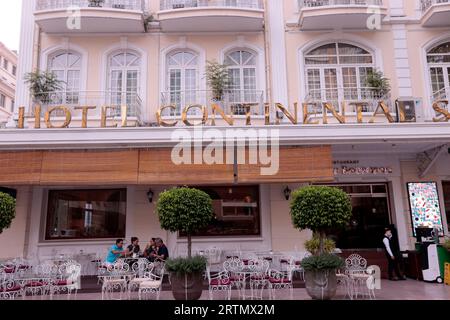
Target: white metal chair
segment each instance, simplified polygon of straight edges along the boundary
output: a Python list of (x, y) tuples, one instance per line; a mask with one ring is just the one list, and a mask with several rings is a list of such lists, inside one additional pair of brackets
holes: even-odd
[[(130, 272), (129, 265), (124, 263), (119, 263), (107, 267), (106, 275), (101, 276), (103, 284), (102, 285), (102, 300), (122, 300), (122, 296), (126, 293), (128, 286), (127, 286), (129, 278), (133, 278)], [(119, 299), (114, 299), (114, 294), (117, 290), (119, 294)]]
[(286, 273), (275, 270), (270, 270), (268, 274), (268, 285), (269, 289), (270, 299), (273, 300), (276, 298), (276, 291), (278, 290), (282, 290), (284, 289), (289, 290), (289, 294), (291, 301), (293, 298), (293, 290), (292, 273)]
[(76, 263), (67, 263), (60, 266), (58, 274), (56, 278), (52, 282), (50, 286), (50, 296), (52, 300), (55, 294), (59, 294), (62, 292), (67, 292), (67, 299), (70, 299), (73, 290), (76, 298), (77, 292), (81, 287), (81, 272), (82, 268), (80, 264)]
[(23, 288), (19, 283), (12, 279), (0, 279), (0, 300), (14, 300), (19, 297), (25, 298), (25, 292)]
[(366, 273), (367, 267), (367, 260), (358, 254), (351, 254), (345, 261), (345, 272), (348, 277), (349, 294), (351, 297), (351, 299), (357, 299), (360, 294), (366, 293), (367, 284), (367, 280), (370, 276)]
[[(257, 298), (261, 300), (263, 299), (263, 292), (266, 287), (268, 287), (269, 275), (269, 261), (264, 259), (258, 259), (249, 261), (248, 268), (250, 272), (251, 270), (250, 283), (251, 297), (253, 299)], [(260, 293), (256, 297), (255, 291)]]
[(223, 264), (223, 269), (228, 273), (231, 283), (232, 287), (236, 287), (238, 289), (239, 295), (240, 297), (241, 295), (241, 291), (243, 287), (245, 284), (245, 278), (242, 274), (242, 270), (244, 269), (244, 262), (237, 258), (230, 258), (232, 259), (227, 259)]
[(160, 299), (160, 295), (162, 290), (163, 279), (164, 277), (165, 269), (164, 267), (160, 270), (160, 274), (156, 274), (152, 272), (149, 275), (149, 279), (145, 281), (140, 283), (138, 292), (138, 296), (139, 300), (142, 300), (149, 295), (155, 294), (158, 301)]
[(212, 276), (210, 267), (208, 265), (207, 268), (206, 274), (208, 279), (209, 291), (209, 299), (213, 301), (213, 294), (216, 292), (224, 292), (226, 293), (226, 297), (229, 301), (231, 299), (231, 295), (232, 283), (229, 276), (227, 271), (222, 271), (217, 274), (214, 276)]
[(137, 268), (137, 277), (134, 278), (129, 281), (128, 286), (128, 298), (131, 299), (131, 295), (134, 290), (138, 290), (140, 286), (140, 284), (146, 281), (152, 280), (152, 273), (154, 270), (154, 264), (150, 262), (148, 262), (144, 264), (141, 262), (136, 262), (132, 267), (132, 268), (134, 272)]

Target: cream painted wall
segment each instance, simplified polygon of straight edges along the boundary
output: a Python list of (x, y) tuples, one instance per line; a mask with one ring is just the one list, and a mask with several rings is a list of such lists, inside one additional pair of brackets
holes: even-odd
[(10, 228), (3, 231), (0, 235), (0, 243), (4, 244), (0, 247), (0, 259), (7, 259), (19, 257), (24, 257), (24, 247), (26, 239), (26, 231), (27, 225), (29, 204), (30, 204), (29, 198), (31, 194), (31, 187), (19, 187), (17, 190), (17, 197), (16, 218), (14, 219)]
[[(272, 233), (272, 250), (277, 251), (304, 251), (304, 242), (310, 239), (312, 235), (311, 231), (299, 231), (293, 227), (291, 218), (289, 204), (290, 206), (290, 201), (286, 201), (283, 192), (287, 185), (270, 185), (270, 194), (271, 202), (270, 207), (271, 213), (271, 217), (270, 221)], [(289, 185), (290, 190), (294, 190), (300, 187), (300, 185)]]

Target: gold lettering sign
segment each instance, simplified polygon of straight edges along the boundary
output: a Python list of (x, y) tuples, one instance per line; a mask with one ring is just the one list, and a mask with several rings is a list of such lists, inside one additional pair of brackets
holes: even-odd
[(298, 123), (298, 104), (296, 103), (294, 103), (294, 116), (281, 104), (280, 103), (276, 103), (276, 108), (282, 111), (285, 116), (290, 120), (292, 124), (297, 125)]
[(113, 123), (113, 125), (111, 126), (107, 126), (107, 118), (108, 118), (107, 114), (108, 110), (113, 110), (117, 109), (114, 107), (108, 106), (104, 106), (102, 107), (101, 118), (101, 127), (103, 128), (112, 127), (116, 127), (118, 126), (117, 123)]
[(357, 119), (357, 123), (363, 123), (363, 107), (367, 106), (369, 104), (365, 102), (351, 102), (350, 105), (354, 105), (356, 110)]
[(246, 124), (247, 126), (251, 126), (251, 108), (255, 106), (257, 106), (260, 104), (254, 103), (252, 104), (245, 104), (243, 105), (245, 109), (246, 113)]
[(232, 116), (233, 115), (227, 116), (225, 113), (222, 108), (217, 105), (218, 104), (213, 104), (212, 107), (212, 115), (211, 124), (212, 126), (216, 126), (215, 117), (216, 117), (216, 113), (218, 112), (222, 118), (224, 120), (231, 126), (235, 125), (234, 124), (234, 120)]
[(24, 120), (25, 108), (23, 107), (19, 107), (18, 122), (18, 128), (20, 129), (24, 129)]
[[(55, 107), (48, 110), (45, 114), (45, 121), (47, 128), (68, 128), (70, 124), (72, 119), (70, 110), (66, 107), (60, 106), (59, 107)], [(51, 122), (51, 116), (53, 112), (58, 110), (62, 110), (65, 114), (65, 121), (62, 125), (58, 126), (53, 126)]]
[(437, 118), (433, 118), (433, 121), (436, 122), (448, 122), (450, 119), (450, 112), (443, 108), (441, 108), (441, 105), (445, 105), (445, 109), (448, 106), (449, 102), (448, 100), (439, 100), (435, 102), (434, 102), (432, 107), (438, 114), (442, 114), (444, 116)]
[(345, 117), (341, 115), (340, 116), (334, 107), (331, 103), (324, 103), (323, 106), (323, 124), (328, 124), (327, 110), (328, 111), (330, 111), (333, 115), (339, 122), (339, 123), (344, 124), (346, 121)]
[[(205, 125), (208, 119), (208, 112), (205, 106), (197, 105), (193, 105), (186, 107), (183, 111), (182, 115), (182, 119), (183, 123), (187, 126), (194, 126)], [(193, 108), (198, 108), (201, 110), (202, 114), (202, 120), (200, 124), (192, 124), (192, 123), (188, 121), (188, 113), (191, 109), (195, 109)]]
[(41, 106), (36, 104), (34, 112), (35, 116), (35, 123), (34, 128), (36, 129), (40, 129), (41, 119)]
[(88, 111), (96, 109), (96, 107), (94, 106), (86, 106), (82, 107), (76, 107), (73, 109), (78, 110), (82, 110), (82, 128), (87, 128), (88, 116)]
[(379, 113), (379, 112), (381, 108), (382, 112), (390, 123), (394, 123), (395, 122), (394, 119), (390, 113), (388, 108), (383, 101), (380, 101), (378, 104), (377, 108), (374, 113), (372, 117), (369, 121), (369, 123), (374, 123), (375, 121), (376, 116), (381, 113)]
[(265, 125), (270, 125), (270, 104), (266, 103), (265, 106), (265, 112), (264, 110), (265, 116)]
[(169, 106), (164, 106), (158, 109), (156, 116), (157, 118), (158, 125), (164, 127), (175, 127), (178, 123), (178, 121), (171, 123), (164, 122), (162, 119), (162, 114), (165, 109), (170, 109), (174, 111), (176, 111), (176, 106), (172, 105), (167, 105)]
[(319, 124), (319, 120), (315, 121), (312, 122), (309, 117), (308, 107), (311, 105), (317, 107), (317, 103), (304, 103), (303, 106), (303, 123), (306, 124)]

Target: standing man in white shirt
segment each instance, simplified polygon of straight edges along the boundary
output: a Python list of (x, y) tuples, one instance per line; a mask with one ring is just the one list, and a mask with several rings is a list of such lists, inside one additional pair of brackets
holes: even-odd
[[(395, 281), (400, 280), (406, 280), (406, 276), (402, 275), (399, 269), (398, 261), (400, 258), (400, 254), (394, 248), (392, 241), (393, 237), (391, 228), (386, 228), (383, 240), (384, 248), (385, 253), (388, 260), (388, 266), (389, 280)], [(393, 276), (394, 270), (397, 277)]]

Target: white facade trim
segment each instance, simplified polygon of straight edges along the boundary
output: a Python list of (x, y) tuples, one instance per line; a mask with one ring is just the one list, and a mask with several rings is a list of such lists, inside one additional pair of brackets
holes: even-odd
[(203, 91), (207, 89), (205, 77), (204, 76), (206, 68), (206, 51), (201, 47), (191, 42), (187, 42), (185, 37), (180, 37), (179, 42), (167, 47), (162, 49), (160, 53), (160, 75), (159, 79), (160, 83), (160, 93), (169, 91), (167, 83), (168, 83), (167, 74), (167, 56), (172, 52), (179, 50), (187, 50), (195, 52), (198, 56), (198, 62), (199, 60), (198, 69), (199, 75), (198, 84), (199, 88), (197, 89)]
[(34, 56), (36, 53), (34, 49), (35, 35), (35, 25), (34, 16), (35, 0), (23, 0), (22, 8), (21, 21), (20, 46), (19, 49), (20, 55), (18, 56), (17, 69), (17, 79), (15, 101), (16, 106), (14, 110), (18, 111), (18, 107), (24, 106), (27, 112), (31, 106), (31, 100), (30, 91), (27, 84), (24, 81), (25, 74), (33, 71), (33, 64)]
[(257, 74), (256, 78), (257, 80), (257, 90), (261, 90), (266, 92), (265, 77), (265, 55), (264, 50), (260, 47), (250, 43), (246, 41), (244, 37), (238, 37), (238, 40), (234, 42), (228, 44), (221, 49), (219, 53), (219, 62), (223, 64), (225, 59), (226, 55), (232, 51), (249, 49), (254, 52), (257, 56), (257, 66), (256, 70)]
[(40, 65), (42, 70), (48, 70), (48, 61), (50, 56), (58, 52), (66, 52), (73, 51), (80, 54), (82, 59), (82, 64), (80, 78), (80, 91), (86, 91), (87, 85), (87, 76), (88, 72), (87, 72), (89, 60), (89, 56), (88, 51), (81, 47), (77, 45), (70, 43), (66, 37), (65, 40), (62, 44), (53, 46), (46, 49), (42, 51)]
[(273, 103), (280, 103), (286, 106), (289, 105), (288, 80), (287, 67), (286, 42), (284, 16), (284, 6), (280, 4), (279, 0), (268, 0), (267, 2), (268, 8), (266, 8), (268, 20), (270, 28), (269, 36), (267, 40), (270, 44), (270, 68), (272, 84), (271, 85), (271, 90)]
[(407, 38), (407, 34), (406, 25), (400, 24), (396, 25), (392, 25), (392, 29), (394, 38), (394, 57), (396, 69), (397, 85), (399, 92), (399, 97), (410, 97), (413, 95), (412, 84), (409, 59)]
[(140, 88), (139, 95), (142, 101), (143, 113), (142, 111), (143, 120), (147, 122), (148, 113), (146, 109), (147, 103), (147, 95), (148, 87), (147, 89), (148, 77), (148, 55), (147, 51), (139, 47), (128, 42), (128, 40), (126, 37), (122, 37), (120, 42), (112, 45), (103, 51), (101, 65), (101, 75), (100, 80), (101, 90), (107, 90), (108, 86), (108, 77), (109, 73), (108, 70), (109, 58), (111, 54), (118, 51), (125, 50), (129, 50), (134, 51), (139, 54), (141, 58), (140, 73)]

